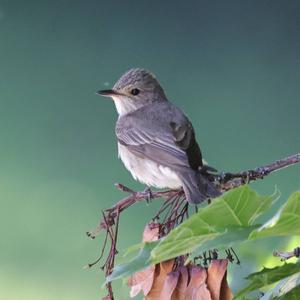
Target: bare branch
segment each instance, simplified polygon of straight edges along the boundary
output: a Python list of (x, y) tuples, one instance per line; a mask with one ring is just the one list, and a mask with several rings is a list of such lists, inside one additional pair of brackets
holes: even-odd
[(300, 162), (300, 153), (297, 154), (281, 159), (266, 165), (259, 167), (255, 169), (243, 171), (235, 173), (225, 172), (227, 173), (221, 173), (220, 175), (216, 175), (214, 179), (217, 184), (219, 184), (221, 190), (226, 191), (251, 182), (258, 179), (262, 179), (269, 174), (279, 170), (298, 163)]

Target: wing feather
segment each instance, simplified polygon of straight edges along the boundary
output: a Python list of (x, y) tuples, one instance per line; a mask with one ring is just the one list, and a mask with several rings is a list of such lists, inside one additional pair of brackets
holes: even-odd
[[(158, 163), (175, 169), (190, 168), (197, 169), (202, 163), (202, 159), (200, 150), (195, 140), (193, 130), (191, 126), (187, 126), (184, 133), (181, 127), (180, 132), (180, 140), (176, 135), (176, 131), (173, 130), (171, 124), (168, 130), (162, 131), (151, 131), (146, 128), (141, 129), (135, 126), (117, 126), (116, 133), (119, 143), (128, 147), (129, 150), (140, 157), (148, 158)], [(192, 157), (188, 157), (189, 154)]]

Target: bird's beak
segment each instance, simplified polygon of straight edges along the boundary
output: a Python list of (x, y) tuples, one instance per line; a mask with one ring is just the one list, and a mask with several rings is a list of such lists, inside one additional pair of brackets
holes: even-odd
[(116, 91), (111, 89), (109, 90), (101, 90), (96, 92), (96, 94), (103, 96), (110, 97), (119, 95), (121, 94)]

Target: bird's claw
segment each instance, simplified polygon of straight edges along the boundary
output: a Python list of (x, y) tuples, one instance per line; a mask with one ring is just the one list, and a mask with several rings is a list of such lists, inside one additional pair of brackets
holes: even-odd
[(153, 198), (153, 195), (151, 190), (148, 186), (143, 192), (146, 202), (149, 204)]

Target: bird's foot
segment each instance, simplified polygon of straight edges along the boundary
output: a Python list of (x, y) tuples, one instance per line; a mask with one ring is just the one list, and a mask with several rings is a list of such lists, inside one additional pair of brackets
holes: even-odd
[(146, 202), (149, 204), (154, 197), (153, 196), (151, 189), (148, 187), (147, 186), (143, 192), (142, 192), (144, 195)]

